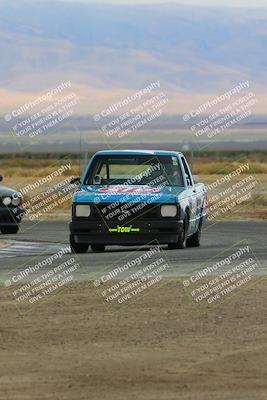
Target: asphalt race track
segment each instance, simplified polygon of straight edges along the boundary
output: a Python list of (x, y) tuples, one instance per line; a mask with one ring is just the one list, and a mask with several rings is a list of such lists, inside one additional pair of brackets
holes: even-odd
[[(258, 273), (265, 275), (267, 266), (267, 248), (266, 244), (267, 230), (267, 222), (263, 221), (228, 221), (226, 222), (207, 223), (203, 229), (202, 240), (202, 244), (200, 248), (188, 248), (184, 250), (168, 250), (166, 246), (162, 246), (162, 250), (172, 267), (172, 270), (167, 273), (171, 276), (184, 276), (195, 270), (204, 266), (210, 259), (219, 260), (243, 246), (248, 244), (258, 261), (259, 265)], [(60, 221), (49, 221), (45, 222), (41, 222), (32, 226), (26, 222), (24, 222), (20, 233), (16, 235), (0, 235), (0, 277), (1, 281), (5, 279), (5, 275), (12, 270), (22, 270), (34, 256), (38, 260), (44, 258), (48, 255), (54, 254), (62, 248), (68, 249), (68, 223)], [(117, 263), (129, 254), (138, 255), (138, 247), (121, 247), (108, 247), (104, 253), (92, 253), (89, 249), (89, 252), (78, 256), (81, 266), (78, 274), (75, 279), (81, 280), (90, 279), (92, 275)]]

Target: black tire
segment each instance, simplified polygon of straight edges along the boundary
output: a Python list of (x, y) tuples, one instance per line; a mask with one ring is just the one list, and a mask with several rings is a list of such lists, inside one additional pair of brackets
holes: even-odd
[(184, 220), (183, 229), (182, 235), (180, 235), (177, 242), (176, 243), (172, 243), (168, 244), (168, 248), (171, 250), (172, 249), (184, 249), (186, 246), (186, 241), (188, 229), (189, 222), (189, 218), (187, 214)]
[(89, 247), (89, 244), (85, 243), (76, 243), (74, 239), (74, 235), (71, 234), (70, 237), (70, 244), (71, 252), (77, 254), (86, 253)]
[(7, 227), (2, 227), (1, 230), (2, 234), (16, 234), (18, 232), (19, 228), (18, 226), (5, 226)]
[(91, 248), (92, 252), (104, 252), (105, 250), (105, 245), (97, 244), (93, 244), (95, 245), (91, 245)]
[(200, 245), (201, 234), (202, 226), (202, 217), (199, 222), (199, 225), (197, 230), (196, 233), (189, 237), (186, 242), (186, 246), (189, 247), (199, 247)]

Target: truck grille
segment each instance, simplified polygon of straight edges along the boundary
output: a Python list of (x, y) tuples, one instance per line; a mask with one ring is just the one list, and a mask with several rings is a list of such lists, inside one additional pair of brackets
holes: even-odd
[(161, 217), (160, 210), (161, 204), (134, 203), (121, 203), (117, 204), (113, 203), (100, 203), (98, 204), (93, 204), (91, 207), (91, 218), (99, 220), (104, 220), (107, 222), (115, 222), (119, 221), (124, 223), (133, 219), (139, 218), (146, 219), (157, 219)]

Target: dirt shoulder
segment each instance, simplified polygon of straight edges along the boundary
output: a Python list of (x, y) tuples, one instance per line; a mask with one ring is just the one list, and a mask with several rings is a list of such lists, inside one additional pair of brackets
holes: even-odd
[(39, 306), (28, 315), (21, 317), (5, 291), (1, 291), (1, 331), (0, 400), (36, 399), (71, 400), (166, 400), (189, 399), (206, 400), (227, 399), (231, 400), (266, 399), (267, 388), (266, 377), (267, 366), (266, 321), (267, 279), (263, 279), (216, 307), (211, 306), (206, 313), (200, 313), (184, 292), (181, 282), (176, 279), (169, 281), (162, 287), (139, 299), (136, 303), (109, 309), (105, 307), (96, 293), (88, 283), (78, 283), (69, 287), (60, 295)]

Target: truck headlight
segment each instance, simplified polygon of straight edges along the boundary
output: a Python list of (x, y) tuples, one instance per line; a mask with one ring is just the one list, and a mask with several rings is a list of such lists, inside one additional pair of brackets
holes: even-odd
[(11, 204), (12, 200), (10, 197), (7, 197), (3, 198), (2, 202), (5, 206), (9, 206)]
[(76, 205), (75, 209), (75, 213), (76, 217), (89, 217), (91, 213), (91, 209), (90, 205)]
[(161, 207), (161, 216), (164, 217), (173, 217), (177, 216), (178, 210), (177, 206), (175, 205), (164, 205), (162, 206)]
[(17, 194), (13, 195), (12, 201), (12, 205), (14, 206), (18, 206), (22, 204), (22, 195), (19, 193), (15, 193)]

